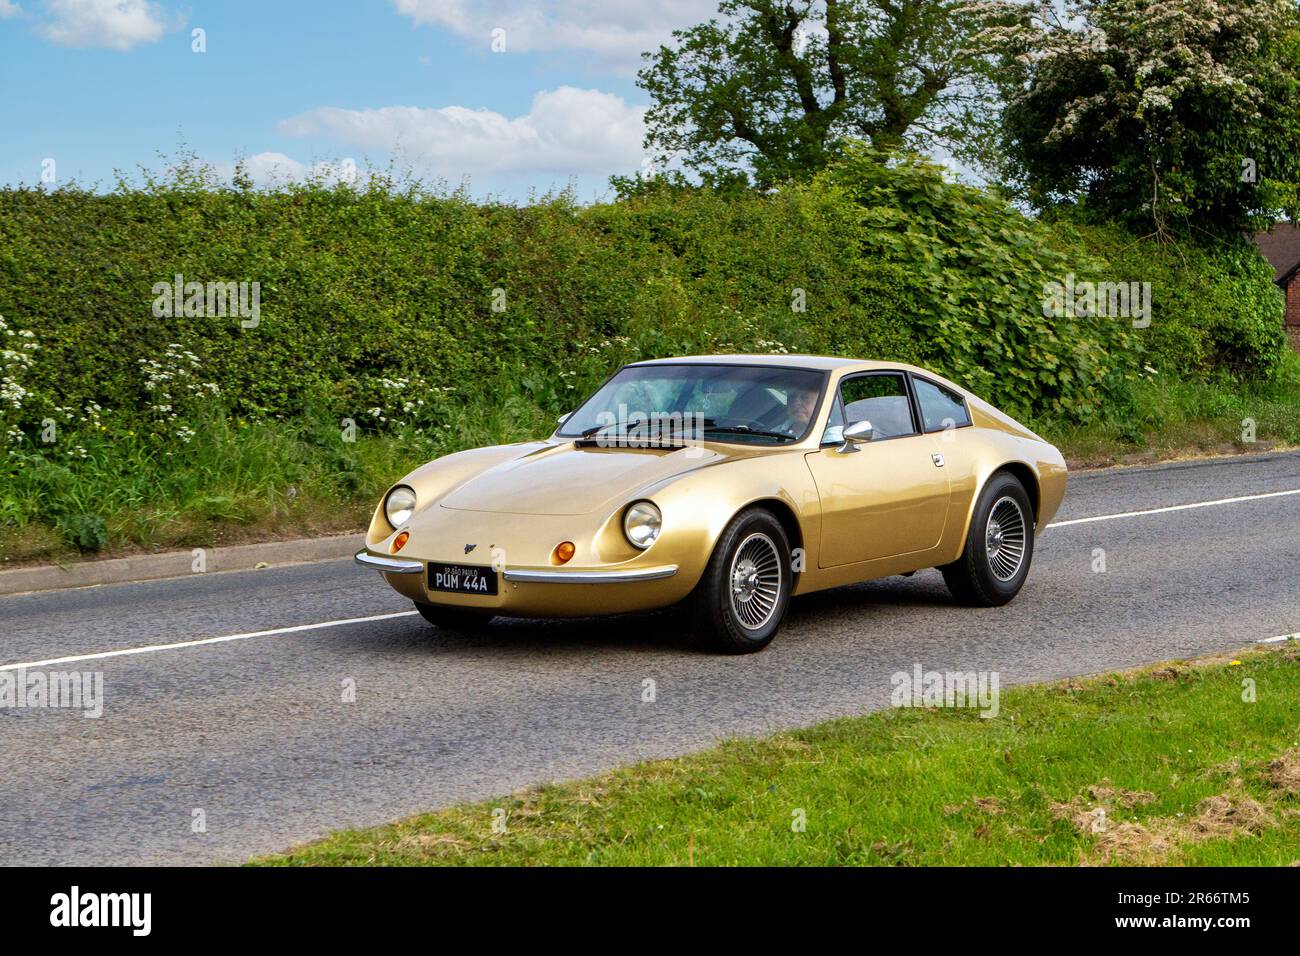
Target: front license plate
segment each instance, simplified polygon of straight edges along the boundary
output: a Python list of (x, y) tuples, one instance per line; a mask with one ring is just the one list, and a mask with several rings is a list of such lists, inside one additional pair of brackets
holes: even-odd
[(490, 567), (440, 564), (430, 562), (427, 568), (428, 590), (485, 595), (496, 595), (498, 591), (498, 574)]

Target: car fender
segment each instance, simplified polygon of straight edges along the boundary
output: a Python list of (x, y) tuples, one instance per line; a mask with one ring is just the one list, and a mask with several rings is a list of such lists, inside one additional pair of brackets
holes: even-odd
[(1035, 532), (1041, 534), (1058, 509), (1065, 492), (1067, 472), (1063, 457), (1053, 446), (1035, 438), (1027, 438), (997, 430), (987, 430), (979, 436), (984, 447), (971, 457), (969, 474), (953, 476), (951, 521), (945, 531), (942, 553), (946, 562), (956, 560), (963, 552), (980, 495), (993, 475), (1000, 471), (1010, 471), (1022, 480), (1027, 476), (1032, 478), (1034, 486), (1026, 489), (1035, 505)]
[(663, 538), (654, 546), (657, 551), (662, 543), (670, 546), (662, 550), (660, 560), (671, 560), (679, 566), (679, 575), (687, 576), (693, 584), (698, 581), (725, 527), (745, 508), (766, 502), (780, 502), (795, 525), (790, 548), (805, 548), (804, 559), (815, 566), (815, 553), (821, 514), (820, 500), (802, 449), (775, 455), (768, 448), (765, 455), (746, 458), (731, 458), (675, 477), (643, 491), (640, 497), (653, 501), (663, 513)]

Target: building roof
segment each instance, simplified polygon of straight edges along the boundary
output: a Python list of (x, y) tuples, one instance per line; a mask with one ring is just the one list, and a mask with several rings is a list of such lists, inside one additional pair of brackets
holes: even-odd
[(1291, 278), (1300, 268), (1300, 225), (1293, 223), (1277, 223), (1271, 232), (1257, 234), (1255, 240), (1261, 252), (1274, 268), (1275, 282), (1283, 284)]

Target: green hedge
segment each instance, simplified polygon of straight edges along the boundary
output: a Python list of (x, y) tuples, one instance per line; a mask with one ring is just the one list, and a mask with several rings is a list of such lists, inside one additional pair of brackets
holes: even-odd
[[(1110, 230), (1027, 219), (989, 192), (948, 184), (933, 167), (857, 154), (809, 186), (742, 198), (651, 185), (617, 202), (583, 207), (561, 196), (527, 206), (485, 205), (374, 179), (363, 189), (304, 185), (272, 192), (217, 188), (190, 178), (102, 195), (76, 190), (0, 189), (0, 335), (6, 384), (0, 409), (9, 445), (39, 450), (41, 422), (184, 441), (190, 424), (218, 412), (236, 419), (353, 418), (361, 428), (434, 430), (458, 409), (516, 402), (558, 414), (624, 360), (685, 353), (788, 350), (902, 359), (929, 365), (1018, 414), (1088, 422), (1123, 404), (1135, 375), (1266, 377), (1282, 354), (1281, 302), (1265, 263), (1248, 247), (1211, 251), (1163, 247)], [(1044, 318), (1043, 284), (1071, 273), (1083, 279), (1152, 282), (1154, 313), (1150, 329), (1135, 329), (1123, 318)], [(236, 318), (155, 318), (153, 287), (179, 273), (189, 281), (261, 283), (260, 325), (246, 330)]]

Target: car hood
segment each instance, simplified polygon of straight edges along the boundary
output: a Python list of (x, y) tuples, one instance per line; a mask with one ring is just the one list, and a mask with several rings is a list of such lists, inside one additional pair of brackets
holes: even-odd
[(721, 451), (696, 445), (674, 450), (621, 448), (576, 447), (571, 443), (549, 445), (487, 468), (454, 489), (441, 500), (440, 507), (453, 510), (542, 515), (576, 515), (605, 510), (648, 487), (681, 474), (727, 458)]

